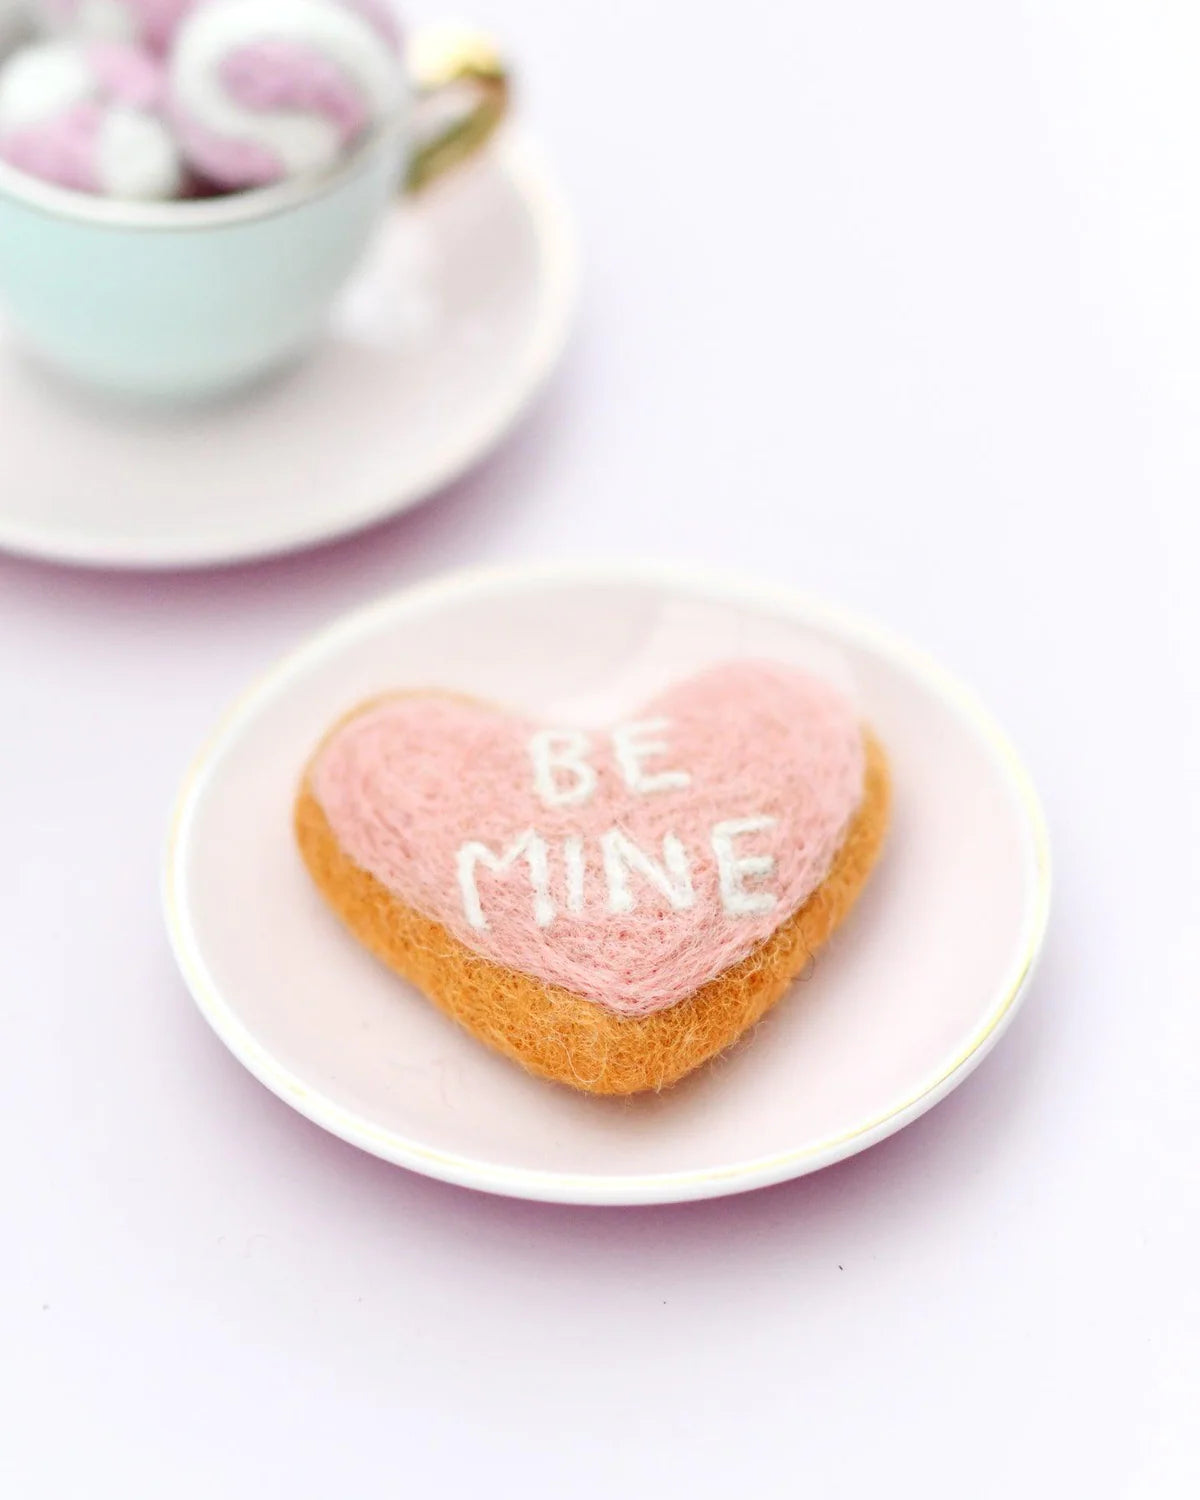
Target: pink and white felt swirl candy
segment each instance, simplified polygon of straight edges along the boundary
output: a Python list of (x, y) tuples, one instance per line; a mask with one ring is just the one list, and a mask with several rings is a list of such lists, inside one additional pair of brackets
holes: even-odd
[(51, 31), (82, 39), (122, 42), (142, 45), (158, 53), (166, 51), (183, 16), (198, 0), (38, 0), (37, 8), (44, 25)]
[(220, 188), (233, 189), (263, 185), (327, 168), (373, 126), (397, 116), (406, 106), (407, 88), (394, 22), (383, 0), (206, 0), (189, 14), (175, 37), (170, 64), (170, 90), (173, 116), (185, 155), (198, 172)]
[(179, 193), (183, 176), (180, 155), (164, 118), (165, 80), (161, 67), (149, 54), (128, 45), (60, 40), (22, 48), (8, 59), (0, 73), (0, 158), (26, 173), (59, 186), (118, 199), (151, 200), (171, 198)]

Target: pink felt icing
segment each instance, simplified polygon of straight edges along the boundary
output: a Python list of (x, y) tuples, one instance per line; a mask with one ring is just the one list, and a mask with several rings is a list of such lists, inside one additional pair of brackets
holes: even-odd
[[(467, 945), (497, 963), (593, 999), (622, 1014), (645, 1015), (676, 1003), (746, 955), (798, 908), (824, 878), (861, 797), (865, 757), (853, 708), (827, 682), (777, 663), (724, 663), (665, 692), (625, 721), (665, 718), (665, 751), (645, 759), (645, 772), (686, 771), (690, 784), (640, 792), (630, 790), (607, 732), (587, 731), (596, 786), (586, 801), (549, 807), (535, 784), (529, 742), (543, 725), (442, 696), (398, 696), (356, 717), (330, 739), (312, 767), (312, 788), (343, 851), (405, 904), (442, 923)], [(633, 910), (613, 912), (600, 839), (614, 827), (662, 863), (668, 833), (686, 850), (695, 904), (682, 911), (638, 872), (629, 876)], [(551, 921), (537, 922), (528, 863), (518, 857), (506, 871), (475, 870), (485, 929), (470, 923), (457, 870), (462, 845), (478, 840), (499, 855), (531, 828), (548, 848)], [(713, 828), (729, 820), (765, 818), (776, 823), (736, 842), (738, 856), (774, 859), (769, 872), (745, 875), (743, 890), (776, 898), (770, 910), (729, 913), (713, 848)], [(582, 838), (582, 902), (571, 894), (563, 839)]]

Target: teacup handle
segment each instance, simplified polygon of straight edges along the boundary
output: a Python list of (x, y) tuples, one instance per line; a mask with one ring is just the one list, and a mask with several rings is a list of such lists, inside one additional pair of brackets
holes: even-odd
[[(507, 113), (510, 97), (509, 71), (493, 43), (485, 35), (458, 25), (444, 24), (420, 28), (409, 43), (409, 64), (417, 94), (418, 139), (411, 156), (404, 185), (406, 193), (417, 192), (455, 166), (475, 155), (492, 135)], [(461, 92), (469, 98), (465, 108), (422, 140), (418, 131), (422, 104), (430, 105), (440, 96)]]

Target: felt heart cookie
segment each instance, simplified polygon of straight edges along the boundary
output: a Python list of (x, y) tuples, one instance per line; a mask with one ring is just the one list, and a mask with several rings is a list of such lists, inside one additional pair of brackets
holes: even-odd
[(358, 939), (484, 1041), (544, 1076), (598, 1093), (628, 1093), (671, 1083), (733, 1042), (771, 1006), (848, 912), (877, 857), (887, 819), (888, 783), (884, 753), (842, 696), (820, 679), (780, 663), (726, 662), (674, 687), (606, 731), (532, 722), (461, 697), (434, 692), (400, 694), (364, 704), (330, 732), (306, 769), (295, 810), (300, 850), (320, 891)]

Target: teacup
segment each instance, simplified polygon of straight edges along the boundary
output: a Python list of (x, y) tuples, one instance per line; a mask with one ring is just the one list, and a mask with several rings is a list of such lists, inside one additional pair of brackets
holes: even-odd
[(426, 140), (419, 139), (412, 119), (396, 119), (374, 132), (328, 173), (219, 197), (162, 203), (123, 202), (57, 188), (0, 163), (0, 301), (13, 330), (44, 363), (103, 392), (117, 396), (177, 402), (229, 394), (294, 361), (321, 337), (330, 307), (401, 186), (413, 192), (469, 156), (488, 138), (507, 110), (508, 78), (493, 48), (477, 35), (454, 27), (419, 32), (409, 52), (416, 99), (435, 108), (465, 92), (471, 102)]

